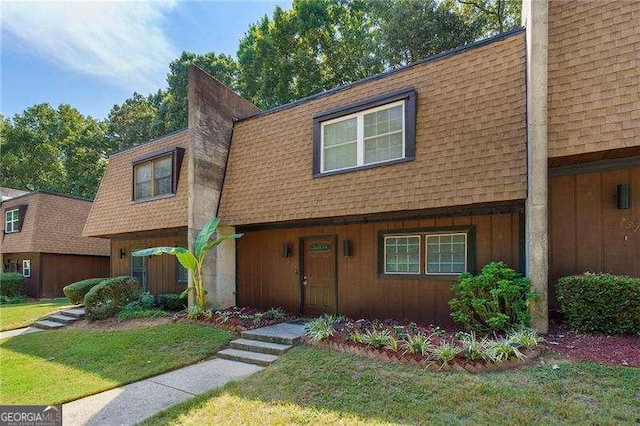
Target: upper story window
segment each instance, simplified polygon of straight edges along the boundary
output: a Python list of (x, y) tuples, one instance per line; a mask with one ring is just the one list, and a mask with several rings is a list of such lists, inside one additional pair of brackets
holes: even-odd
[(20, 231), (19, 225), (20, 219), (20, 213), (18, 208), (14, 209), (5, 211), (5, 233), (11, 233)]
[(172, 148), (133, 161), (133, 201), (140, 201), (174, 195), (177, 187), (177, 178), (182, 156), (182, 149), (178, 148)]
[(400, 91), (378, 97), (356, 104), (314, 116), (314, 176), (326, 175), (373, 167), (381, 165), (414, 159), (415, 143), (415, 90), (405, 89)]

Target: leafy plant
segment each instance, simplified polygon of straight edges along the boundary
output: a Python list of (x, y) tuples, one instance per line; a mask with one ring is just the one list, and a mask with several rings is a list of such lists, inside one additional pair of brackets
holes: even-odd
[(8, 272), (4, 273), (0, 273), (0, 295), (5, 296), (11, 297), (19, 294), (22, 286), (25, 280), (22, 274), (13, 272)]
[(0, 305), (17, 304), (23, 303), (27, 300), (25, 296), (23, 295), (17, 294), (19, 295), (10, 296), (6, 296), (0, 295)]
[(396, 348), (391, 350), (397, 350), (397, 341), (394, 339), (389, 330), (385, 329), (379, 330), (371, 329), (366, 331), (363, 335), (363, 343), (367, 345), (376, 349), (386, 348), (390, 349), (394, 347)]
[(144, 318), (153, 318), (164, 317), (168, 315), (167, 312), (160, 309), (144, 309), (137, 307), (132, 308), (127, 306), (118, 313), (118, 321), (121, 322), (131, 319)]
[(413, 335), (409, 335), (403, 340), (402, 345), (405, 349), (405, 353), (408, 353), (416, 355), (427, 355), (435, 348), (431, 342), (430, 337), (419, 332)]
[(161, 309), (168, 311), (179, 311), (185, 308), (187, 304), (187, 300), (186, 295), (177, 294), (173, 294), (162, 294), (158, 295), (158, 304)]
[(83, 303), (85, 295), (94, 287), (99, 284), (107, 278), (91, 278), (72, 283), (63, 288), (64, 295), (65, 294), (73, 304), (79, 304)]
[(287, 318), (287, 314), (286, 313), (283, 309), (279, 308), (269, 308), (264, 314), (264, 316), (268, 319), (276, 321), (283, 321)]
[(511, 356), (515, 356), (517, 358), (522, 361), (527, 357), (519, 351), (518, 347), (518, 343), (513, 342), (506, 339), (500, 339), (498, 340), (490, 341), (488, 344), (487, 351), (488, 355), (494, 360), (500, 362), (508, 360)]
[(536, 347), (540, 342), (544, 340), (536, 331), (530, 328), (524, 327), (511, 331), (507, 336), (507, 341), (513, 344), (516, 344), (520, 347), (531, 349)]
[(353, 330), (349, 335), (349, 340), (350, 340), (355, 343), (364, 343), (364, 334), (356, 330)]
[(470, 333), (464, 333), (458, 336), (462, 346), (461, 355), (470, 360), (480, 360), (478, 359), (488, 360), (492, 359), (491, 353), (487, 350), (489, 343), (489, 341), (485, 339), (478, 340), (474, 331)]
[(181, 247), (157, 247), (136, 251), (131, 254), (134, 256), (144, 256), (168, 254), (176, 256), (181, 265), (190, 271), (192, 279), (192, 284), (181, 294), (188, 294), (188, 292), (194, 292), (194, 296), (195, 304), (202, 310), (206, 310), (206, 290), (202, 273), (205, 258), (209, 251), (223, 243), (225, 240), (241, 238), (242, 234), (233, 234), (223, 235), (212, 241), (209, 241), (216, 232), (220, 219), (215, 217), (205, 225), (196, 238), (193, 252)]
[(442, 343), (434, 349), (432, 351), (433, 355), (444, 365), (453, 360), (462, 351), (459, 347), (454, 344), (450, 342)]
[(140, 286), (139, 282), (135, 277), (127, 276), (121, 276), (102, 281), (101, 283), (91, 289), (85, 296), (84, 300), (87, 318), (91, 320), (95, 320), (107, 318), (118, 314), (123, 307), (129, 303), (137, 299), (140, 292)]
[(557, 289), (557, 297), (568, 324), (575, 330), (590, 333), (625, 334), (640, 334), (640, 278), (607, 274), (586, 274), (561, 278), (558, 282)]
[(494, 330), (504, 331), (521, 324), (530, 325), (531, 321), (531, 316), (528, 309), (530, 301), (537, 297), (536, 293), (532, 290), (530, 280), (515, 271), (502, 262), (493, 262), (484, 266), (480, 274), (473, 276), (467, 273), (460, 276), (458, 282), (451, 287), (457, 296), (449, 302), (452, 311), (451, 315), (454, 321), (464, 325), (468, 329), (481, 332)]
[(337, 318), (332, 315), (324, 315), (313, 320), (308, 322), (305, 326), (306, 332), (310, 339), (314, 341), (319, 341), (324, 340), (334, 335), (335, 331), (335, 323), (337, 322)]
[(190, 307), (189, 307), (187, 311), (187, 315), (189, 319), (197, 320), (198, 319), (211, 319), (213, 315), (212, 311), (208, 309), (203, 309), (199, 306), (198, 305), (194, 305)]

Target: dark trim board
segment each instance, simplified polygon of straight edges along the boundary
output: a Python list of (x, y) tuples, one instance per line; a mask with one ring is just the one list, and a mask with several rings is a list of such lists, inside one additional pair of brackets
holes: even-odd
[(477, 205), (406, 211), (369, 214), (353, 216), (341, 216), (330, 218), (311, 219), (296, 221), (260, 224), (242, 225), (236, 225), (237, 232), (246, 232), (279, 229), (302, 228), (306, 227), (336, 225), (344, 225), (362, 223), (371, 223), (402, 220), (406, 220), (425, 219), (443, 217), (459, 217), (463, 216), (497, 214), (520, 212), (524, 212), (524, 200), (517, 200), (507, 202), (484, 205)]
[(598, 172), (628, 168), (633, 167), (640, 167), (640, 156), (623, 158), (608, 159), (570, 165), (555, 167), (549, 169), (549, 177), (556, 177)]

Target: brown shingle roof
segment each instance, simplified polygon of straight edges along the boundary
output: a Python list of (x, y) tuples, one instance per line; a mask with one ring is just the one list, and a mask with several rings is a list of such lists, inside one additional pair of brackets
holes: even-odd
[[(45, 192), (35, 192), (8, 200), (2, 203), (3, 218), (2, 223), (3, 232), (2, 253), (33, 252), (109, 256), (109, 242), (103, 239), (82, 237), (82, 231), (92, 205), (91, 201)], [(4, 212), (20, 205), (28, 205), (20, 232), (4, 234)]]
[[(521, 199), (526, 198), (526, 140), (525, 51), (524, 34), (520, 33), (437, 60), (425, 62), (377, 79), (365, 81), (331, 94), (241, 121), (235, 124), (219, 214), (225, 224), (239, 225), (432, 208)], [(404, 88), (412, 85), (417, 90), (417, 119), (415, 161), (317, 178), (312, 178), (313, 142), (313, 115)]]
[(110, 159), (95, 199), (93, 207), (86, 224), (83, 236), (106, 236), (124, 233), (181, 227), (187, 226), (188, 195), (188, 164), (186, 152), (182, 162), (175, 196), (151, 201), (132, 203), (131, 199), (133, 174), (132, 160), (151, 154), (155, 151), (177, 147), (187, 150), (189, 135), (188, 131), (184, 130), (129, 149), (113, 155)]

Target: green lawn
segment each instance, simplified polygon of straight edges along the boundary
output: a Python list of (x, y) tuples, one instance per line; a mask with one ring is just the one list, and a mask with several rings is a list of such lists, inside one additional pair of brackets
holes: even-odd
[(0, 404), (33, 404), (50, 405), (72, 400), (168, 371), (201, 360), (225, 346), (232, 336), (228, 332), (211, 327), (182, 323), (172, 323), (163, 325), (144, 327), (134, 329), (106, 331), (102, 330), (67, 329), (22, 335), (0, 341)]
[(66, 298), (52, 299), (42, 300), (37, 302), (5, 305), (0, 305), (0, 331), (11, 330), (29, 326), (38, 319), (70, 306), (70, 301)]
[(415, 423), (546, 424), (564, 423), (619, 424), (633, 424), (640, 421), (640, 369), (604, 366), (588, 363), (561, 363), (555, 371), (550, 364), (477, 375), (454, 373), (434, 373), (413, 366), (375, 362), (365, 358), (306, 347), (296, 347), (268, 368), (240, 382), (232, 383), (215, 392), (196, 397), (147, 420), (144, 424), (251, 424), (256, 422), (272, 424), (354, 424)]

